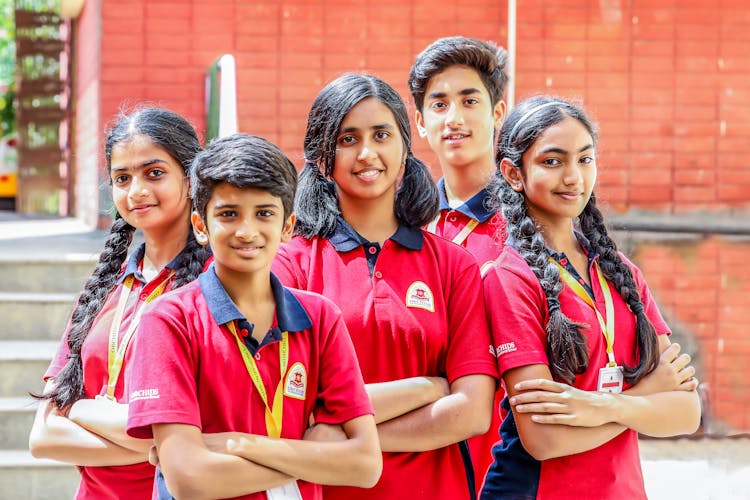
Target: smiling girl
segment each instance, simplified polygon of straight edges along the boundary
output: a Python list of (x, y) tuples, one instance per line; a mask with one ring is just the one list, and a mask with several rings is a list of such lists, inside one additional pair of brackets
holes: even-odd
[[(106, 498), (138, 499), (151, 497), (154, 469), (146, 460), (152, 441), (129, 438), (125, 433), (129, 399), (124, 388), (124, 373), (129, 367), (129, 342), (138, 324), (142, 307), (170, 289), (179, 287), (195, 279), (204, 266), (208, 254), (194, 239), (190, 226), (189, 172), (192, 160), (201, 148), (193, 127), (182, 117), (165, 109), (145, 108), (120, 117), (106, 136), (105, 155), (116, 213), (115, 219), (96, 268), (80, 295), (56, 355), (44, 377), (46, 384), (30, 435), (30, 449), (34, 456), (54, 459), (79, 466), (82, 478), (75, 498), (101, 499)], [(136, 228), (141, 229), (145, 242), (128, 257), (128, 249)]]
[(606, 229), (593, 192), (597, 175), (595, 127), (581, 109), (558, 98), (539, 96), (520, 103), (509, 115), (501, 130), (498, 154), (500, 170), (499, 195), (510, 238), (500, 257), (484, 278), (485, 297), (500, 368), (508, 396), (501, 405), (507, 414), (501, 428), (502, 443), (493, 447), (494, 461), (485, 480), (482, 499), (572, 498), (622, 499), (645, 498), (637, 441), (638, 433), (659, 437), (693, 433), (699, 424), (700, 407), (689, 356), (679, 353), (679, 346), (669, 343), (669, 331), (640, 272), (617, 248)]
[(486, 324), (478, 266), (468, 251), (420, 229), (437, 214), (438, 194), (426, 167), (412, 155), (408, 116), (402, 100), (393, 89), (377, 77), (349, 74), (330, 83), (317, 96), (310, 111), (304, 146), (306, 159), (295, 204), (297, 215), (296, 238), (282, 247), (272, 269), (286, 285), (324, 294), (340, 307), (355, 347), (375, 416), (384, 457), (383, 475), (377, 485), (368, 491), (341, 487), (326, 487), (325, 498), (470, 498), (470, 491), (457, 442), (486, 431), (489, 426), (496, 372)]

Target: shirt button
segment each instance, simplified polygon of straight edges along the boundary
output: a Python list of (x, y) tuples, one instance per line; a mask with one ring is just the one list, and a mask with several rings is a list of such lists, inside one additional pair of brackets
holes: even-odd
[(456, 216), (451, 216), (448, 218), (449, 222), (455, 222), (456, 220)]
[(371, 254), (375, 254), (377, 251), (377, 249), (373, 246), (372, 246), (368, 248), (368, 252)]
[(257, 352), (254, 356), (254, 357), (256, 361), (260, 361), (261, 360), (261, 356), (259, 352)]
[(382, 278), (382, 273), (380, 271), (376, 271), (374, 274), (375, 277), (378, 278)]

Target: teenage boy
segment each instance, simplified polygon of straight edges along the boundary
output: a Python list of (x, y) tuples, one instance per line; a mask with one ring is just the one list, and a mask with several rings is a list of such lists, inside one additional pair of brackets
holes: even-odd
[[(427, 229), (464, 247), (474, 255), (483, 273), (500, 254), (506, 238), (505, 223), (498, 209), (490, 204), (490, 185), (498, 171), (495, 162), (495, 135), (504, 118), (506, 107), (503, 97), (508, 78), (505, 69), (508, 52), (492, 43), (459, 36), (438, 39), (417, 56), (409, 76), (409, 86), (416, 108), (415, 120), (420, 136), (426, 139), (439, 161), (443, 176), (438, 182), (440, 197), (440, 215), (428, 225)], [(469, 439), (477, 492), (492, 461), (491, 447), (498, 439), (498, 429), (501, 421), (498, 409), (504, 393), (501, 387), (496, 393), (493, 420), (488, 434)]]
[(159, 305), (144, 312), (132, 351), (134, 367), (129, 373), (130, 406), (128, 433), (133, 436), (154, 438), (158, 460), (170, 493), (178, 498), (321, 498), (319, 483), (371, 487), (379, 479), (382, 463), (375, 422), (352, 344), (339, 310), (321, 295), (284, 288), (269, 270), (280, 243), (290, 239), (295, 220), (292, 208), (297, 181), (294, 166), (276, 146), (259, 137), (237, 134), (213, 142), (196, 157), (190, 180), (194, 211), (192, 219), (197, 242), (211, 245), (215, 263), (193, 283), (161, 298)]

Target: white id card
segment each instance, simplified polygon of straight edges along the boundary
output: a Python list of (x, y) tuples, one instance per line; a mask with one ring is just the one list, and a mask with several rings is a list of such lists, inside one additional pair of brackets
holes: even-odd
[(615, 366), (611, 367), (607, 366), (599, 369), (598, 386), (598, 392), (622, 393), (624, 375), (623, 377), (623, 371), (621, 366)]
[(302, 497), (296, 480), (268, 490), (266, 490), (267, 500), (302, 500)]

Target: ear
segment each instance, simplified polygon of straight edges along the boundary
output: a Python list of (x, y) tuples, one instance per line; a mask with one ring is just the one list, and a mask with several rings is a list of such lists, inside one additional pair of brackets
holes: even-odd
[(415, 113), (415, 121), (418, 131), (420, 137), (425, 139), (427, 132), (424, 123), (424, 119), (421, 111), (417, 110)]
[(521, 173), (521, 169), (517, 167), (507, 158), (503, 158), (500, 165), (500, 170), (504, 178), (513, 189), (518, 192), (523, 191), (524, 184), (523, 183), (524, 179)]
[(207, 226), (201, 216), (194, 210), (191, 215), (191, 222), (193, 227), (193, 231), (197, 242), (204, 246), (208, 245), (209, 241), (208, 232)]
[(499, 100), (496, 104), (493, 109), (493, 114), (494, 126), (496, 130), (500, 128), (504, 120), (506, 112), (506, 104), (504, 100)]
[(286, 242), (290, 241), (293, 235), (293, 232), (296, 221), (296, 215), (293, 211), (285, 221), (282, 229), (281, 240), (282, 242)]

